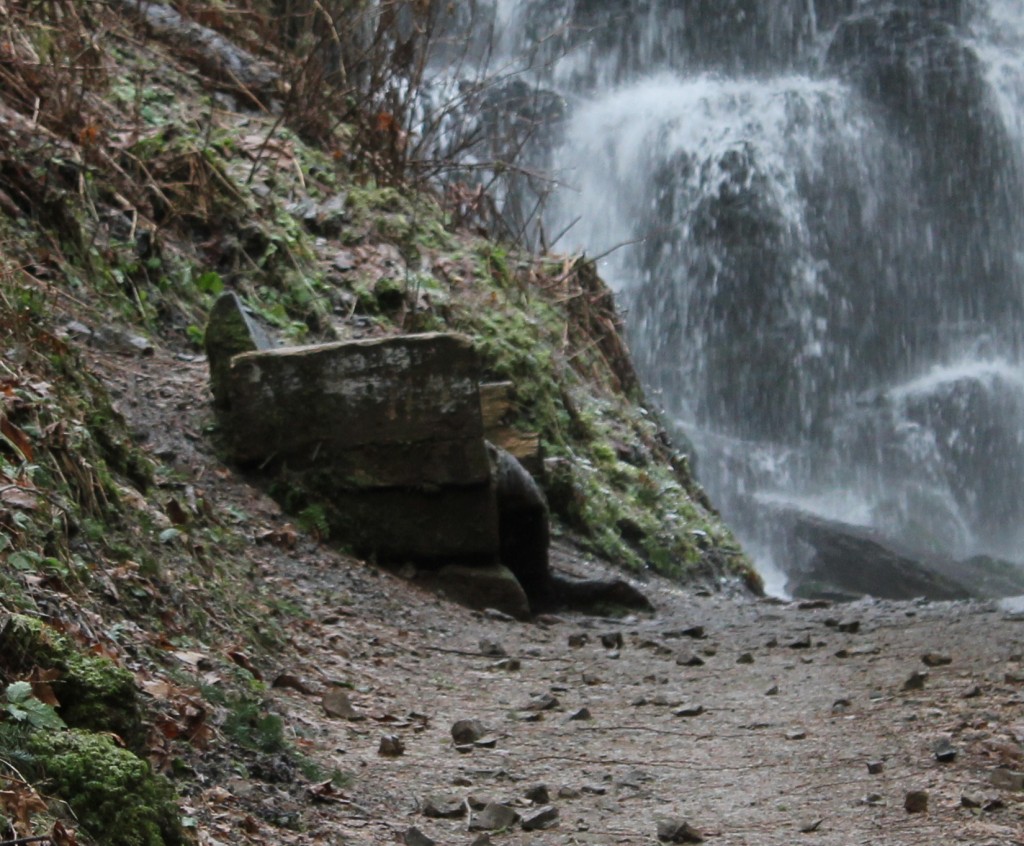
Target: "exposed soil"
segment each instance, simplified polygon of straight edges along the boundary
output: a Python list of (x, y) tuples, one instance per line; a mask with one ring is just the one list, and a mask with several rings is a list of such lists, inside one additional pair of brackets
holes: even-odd
[[(159, 350), (148, 359), (89, 352), (135, 432), (219, 507), (245, 513), (251, 564), (297, 611), (287, 624), (291, 645), (263, 675), (284, 685), (269, 691), (295, 745), (324, 768), (348, 775), (344, 787), (312, 786), (286, 764), (234, 771), (212, 753), (193, 764), (206, 789), (184, 801), (198, 821), (201, 843), (395, 844), (414, 826), (440, 844), (473, 843), (468, 817), (433, 820), (422, 813), (429, 796), (504, 802), (529, 815), (528, 790), (543, 783), (559, 816), (550, 830), (491, 832), (492, 842), (514, 844), (654, 844), (662, 818), (683, 817), (712, 844), (1024, 844), (1024, 792), (993, 784), (994, 769), (1024, 770), (1024, 617), (989, 603), (863, 603), (812, 608), (721, 593), (701, 595), (654, 577), (643, 584), (658, 613), (615, 620), (567, 614), (522, 624), (466, 610), (418, 588), (415, 582), (353, 559), (299, 532), (293, 547), (256, 540), (270, 530), (292, 531), (276, 503), (220, 463), (204, 432), (211, 420), (205, 363)], [(554, 566), (576, 574), (607, 575), (610, 568), (581, 554), (564, 538), (553, 551)], [(450, 727), (459, 719), (479, 719), (487, 729), (484, 745), (456, 750)], [(326, 716), (323, 694), (346, 692), (357, 720)], [(910, 814), (903, 805), (908, 791), (928, 791), (927, 811)], [(405, 749), (397, 757), (378, 754), (384, 735), (397, 735)], [(940, 763), (934, 751), (946, 739), (955, 751), (954, 761)], [(928, 671), (919, 689), (903, 689), (913, 673)], [(926, 668), (926, 654), (944, 655), (950, 663)], [(543, 693), (558, 700), (549, 710), (534, 711)], [(964, 807), (963, 794), (972, 795), (989, 809)], [(517, 661), (501, 665), (499, 648)]]

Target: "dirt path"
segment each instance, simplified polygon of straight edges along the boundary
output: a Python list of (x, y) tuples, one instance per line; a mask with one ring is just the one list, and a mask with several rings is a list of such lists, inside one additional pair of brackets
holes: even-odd
[[(413, 827), (440, 844), (471, 844), (470, 816), (439, 820), (423, 814), (428, 805), (461, 807), (490, 800), (510, 805), (526, 817), (547, 803), (558, 810), (556, 827), (524, 833), (519, 823), (490, 834), (491, 842), (513, 844), (648, 844), (656, 842), (661, 819), (683, 818), (710, 843), (729, 844), (1024, 844), (1024, 791), (992, 783), (995, 768), (1024, 769), (1024, 618), (989, 603), (906, 604), (868, 601), (848, 606), (810, 608), (718, 595), (701, 597), (654, 578), (643, 586), (658, 608), (656, 615), (610, 621), (569, 615), (524, 625), (468, 611), (302, 536), (292, 551), (253, 542), (246, 554), (298, 613), (288, 625), (294, 651), (280, 655), (278, 671), (305, 680), (309, 693), (285, 687), (268, 692), (299, 748), (325, 768), (348, 775), (346, 786), (312, 791), (299, 775), (275, 780), (223, 774), (187, 802), (200, 822), (203, 843), (392, 844)], [(127, 419), (185, 477), (198, 481), (218, 507), (234, 506), (250, 516), (249, 537), (287, 522), (274, 503), (221, 466), (201, 435), (208, 419), (205, 365), (159, 352), (151, 359), (96, 358), (95, 365), (114, 388)], [(479, 746), (456, 749), (451, 725), (462, 719), (480, 720), (486, 732)], [(561, 544), (555, 564), (577, 572), (598, 573), (603, 567)], [(322, 699), (327, 690), (347, 694), (356, 719), (328, 717)], [(911, 814), (903, 807), (907, 792), (927, 791), (928, 810)], [(405, 751), (392, 757), (378, 753), (383, 736), (396, 735)], [(943, 764), (935, 756), (945, 740), (956, 758)], [(925, 670), (927, 678), (905, 690), (909, 678)], [(937, 655), (939, 666), (925, 667), (923, 655)], [(964, 794), (988, 809), (964, 807)]]

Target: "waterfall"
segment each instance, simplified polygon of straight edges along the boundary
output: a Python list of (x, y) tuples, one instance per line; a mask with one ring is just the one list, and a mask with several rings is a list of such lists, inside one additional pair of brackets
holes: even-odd
[(601, 271), (619, 292), (638, 369), (681, 442), (692, 446), (699, 477), (777, 591), (797, 579), (808, 553), (792, 535), (794, 513), (866, 528), (905, 547), (961, 558), (985, 554), (1020, 562), (1024, 557), (1024, 105), (1024, 9), (1014, 0), (494, 0), (491, 19), (501, 24), (501, 49), (523, 57), (523, 72), (538, 89), (557, 91), (568, 103), (562, 128), (545, 164), (560, 182), (548, 229), (556, 232), (578, 218), (560, 248), (578, 247), (601, 256)]

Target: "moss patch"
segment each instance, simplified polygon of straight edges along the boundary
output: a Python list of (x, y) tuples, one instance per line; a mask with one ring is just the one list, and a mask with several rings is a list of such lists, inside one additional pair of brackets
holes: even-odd
[(67, 802), (80, 824), (102, 846), (175, 846), (189, 842), (181, 826), (173, 789), (167, 780), (153, 774), (149, 764), (129, 751), (118, 747), (109, 736), (74, 730), (60, 733), (36, 733), (29, 737), (26, 745), (53, 794)]
[(35, 668), (57, 670), (61, 676), (51, 684), (61, 705), (58, 710), (60, 716), (69, 726), (100, 732), (113, 732), (133, 748), (142, 750), (145, 740), (135, 682), (132, 674), (107, 658), (83, 655), (64, 637), (50, 627), (30, 617), (16, 615), (9, 618), (0, 629), (0, 665), (6, 673), (23, 673)]

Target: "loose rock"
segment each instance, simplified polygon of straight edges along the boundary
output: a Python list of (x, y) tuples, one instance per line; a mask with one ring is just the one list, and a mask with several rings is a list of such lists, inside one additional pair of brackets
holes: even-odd
[(422, 813), (429, 818), (446, 819), (453, 819), (465, 817), (466, 812), (466, 804), (461, 798), (438, 796), (434, 795), (426, 798), (423, 803)]
[(529, 812), (522, 817), (521, 826), (524, 831), (547, 830), (557, 825), (559, 818), (559, 811), (555, 806), (547, 805)]
[(421, 831), (415, 827), (411, 827), (403, 834), (403, 842), (408, 846), (436, 846), (436, 842)]
[(927, 653), (921, 656), (922, 662), (928, 667), (933, 668), (948, 665), (952, 663), (952, 657), (946, 654), (934, 653)]
[(512, 808), (503, 804), (491, 802), (478, 814), (473, 817), (469, 824), (469, 831), (496, 831), (506, 829), (514, 825), (520, 815)]
[(676, 716), (689, 718), (702, 715), (705, 711), (704, 707), (699, 704), (686, 704), (674, 710), (673, 713)]
[(693, 652), (688, 650), (683, 650), (678, 653), (676, 659), (676, 664), (680, 666), (703, 666), (705, 663), (704, 659), (697, 655)]
[(378, 750), (378, 754), (385, 757), (398, 757), (404, 754), (405, 748), (403, 741), (398, 735), (391, 734), (385, 735), (381, 738)]
[(657, 827), (657, 836), (660, 842), (675, 843), (702, 843), (704, 839), (701, 833), (692, 827), (686, 820), (676, 818), (659, 821)]
[(481, 654), (488, 657), (505, 658), (508, 654), (504, 646), (498, 642), (485, 639), (479, 640), (479, 649)]
[(355, 709), (352, 705), (346, 692), (339, 687), (332, 687), (323, 695), (321, 703), (326, 716), (354, 721), (364, 719)]
[(916, 671), (902, 684), (902, 690), (907, 691), (911, 691), (922, 690), (924, 687), (929, 675), (926, 671)]
[(470, 719), (456, 721), (452, 726), (451, 731), (452, 738), (456, 745), (463, 745), (472, 744), (479, 740), (486, 734), (486, 729), (480, 720)]
[(550, 792), (547, 784), (537, 784), (527, 790), (524, 794), (525, 799), (538, 805), (547, 805), (550, 801)]
[(905, 810), (909, 813), (922, 813), (928, 811), (929, 795), (927, 791), (919, 790), (913, 790), (906, 793), (904, 804)]
[(941, 763), (950, 763), (956, 760), (958, 751), (951, 743), (949, 739), (943, 738), (936, 742), (933, 748), (934, 758)]
[(624, 642), (621, 632), (614, 632), (606, 633), (601, 635), (601, 640), (602, 646), (607, 649), (622, 649)]
[(549, 692), (533, 696), (530, 702), (523, 706), (520, 710), (539, 712), (553, 709), (559, 706), (559, 700)]

